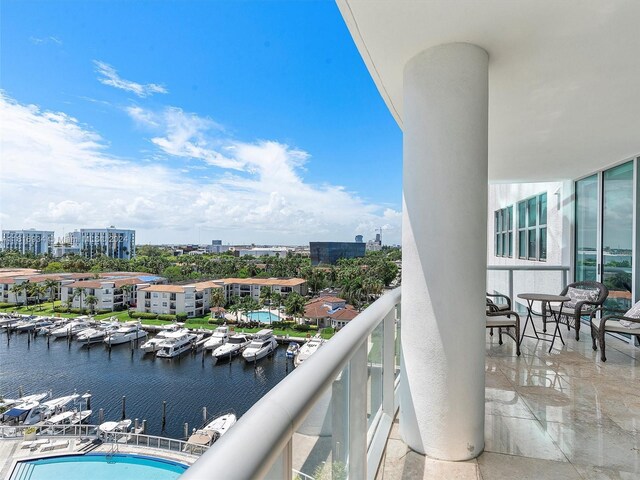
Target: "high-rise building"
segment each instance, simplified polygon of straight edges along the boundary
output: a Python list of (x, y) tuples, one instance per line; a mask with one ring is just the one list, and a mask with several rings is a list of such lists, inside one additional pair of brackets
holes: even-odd
[(89, 258), (93, 258), (100, 255), (104, 255), (112, 258), (129, 259), (135, 257), (135, 230), (117, 229), (113, 227), (101, 229), (80, 229), (80, 254)]
[(43, 255), (52, 252), (54, 240), (54, 231), (41, 231), (33, 229), (27, 230), (2, 230), (2, 249), (8, 251), (10, 250), (17, 251), (23, 254), (30, 253), (37, 255)]
[(364, 257), (366, 244), (359, 242), (310, 242), (310, 255), (312, 265), (325, 264), (335, 264), (339, 259), (346, 258)]
[(356, 235), (355, 238), (355, 242), (358, 243), (363, 243), (363, 235)]

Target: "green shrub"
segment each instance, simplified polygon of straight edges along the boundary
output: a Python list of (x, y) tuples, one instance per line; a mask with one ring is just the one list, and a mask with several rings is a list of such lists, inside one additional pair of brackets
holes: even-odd
[(0, 303), (0, 309), (15, 308), (16, 306), (15, 304), (7, 303)]
[(310, 330), (310, 326), (305, 324), (297, 324), (293, 326), (293, 328), (294, 330), (302, 332), (306, 332)]
[(316, 325), (310, 325), (309, 328), (311, 330), (317, 331), (318, 330), (318, 326)]
[(176, 319), (176, 315), (168, 314), (159, 314), (157, 317), (158, 320), (175, 321)]
[(187, 313), (183, 312), (181, 312), (176, 314), (176, 320), (180, 322), (184, 322), (186, 321), (188, 317)]
[(159, 314), (142, 312), (137, 312), (133, 311), (135, 312), (130, 312), (129, 315), (131, 318), (144, 319), (157, 319)]

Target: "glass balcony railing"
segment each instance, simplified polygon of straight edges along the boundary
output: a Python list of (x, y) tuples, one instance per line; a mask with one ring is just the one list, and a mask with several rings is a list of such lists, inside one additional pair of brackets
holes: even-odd
[[(328, 342), (270, 391), (243, 416), (236, 425), (185, 472), (180, 479), (246, 478), (317, 479), (374, 478), (379, 465), (398, 405), (397, 398), (401, 290), (397, 288), (384, 295), (353, 320)], [(242, 462), (228, 462), (237, 453), (242, 451)]]

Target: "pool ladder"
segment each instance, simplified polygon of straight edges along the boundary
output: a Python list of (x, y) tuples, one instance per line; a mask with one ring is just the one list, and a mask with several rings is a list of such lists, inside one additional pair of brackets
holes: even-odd
[(105, 458), (107, 463), (111, 464), (116, 463), (114, 459), (113, 458), (115, 454), (119, 452), (117, 443), (113, 442), (111, 445), (110, 450), (106, 453)]

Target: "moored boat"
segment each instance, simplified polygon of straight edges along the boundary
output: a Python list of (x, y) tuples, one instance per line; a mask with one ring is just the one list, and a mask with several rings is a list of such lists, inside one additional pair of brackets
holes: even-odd
[(316, 336), (308, 340), (304, 345), (300, 347), (297, 353), (294, 358), (294, 364), (296, 367), (298, 366), (307, 359), (321, 347), (325, 342), (321, 337)]
[(189, 438), (183, 450), (188, 451), (196, 445), (201, 446), (208, 446), (212, 444), (228, 431), (237, 421), (236, 415), (233, 413), (227, 413), (216, 418), (204, 427), (195, 431)]
[(196, 339), (196, 335), (180, 330), (179, 331), (167, 333), (164, 341), (159, 344), (159, 348), (155, 355), (162, 358), (171, 358), (177, 356), (186, 351), (191, 349), (192, 342)]
[(227, 343), (229, 336), (228, 332), (229, 332), (228, 326), (224, 325), (216, 328), (209, 339), (202, 345), (205, 350), (214, 350), (219, 347)]
[(244, 334), (237, 334), (229, 337), (228, 342), (220, 346), (213, 350), (212, 356), (217, 359), (228, 358), (232, 356), (236, 355), (242, 351), (250, 342), (248, 336)]
[(245, 349), (242, 354), (244, 359), (247, 361), (256, 361), (266, 356), (274, 351), (277, 347), (277, 342), (273, 334), (273, 330), (269, 329), (264, 329), (254, 334), (252, 341)]

